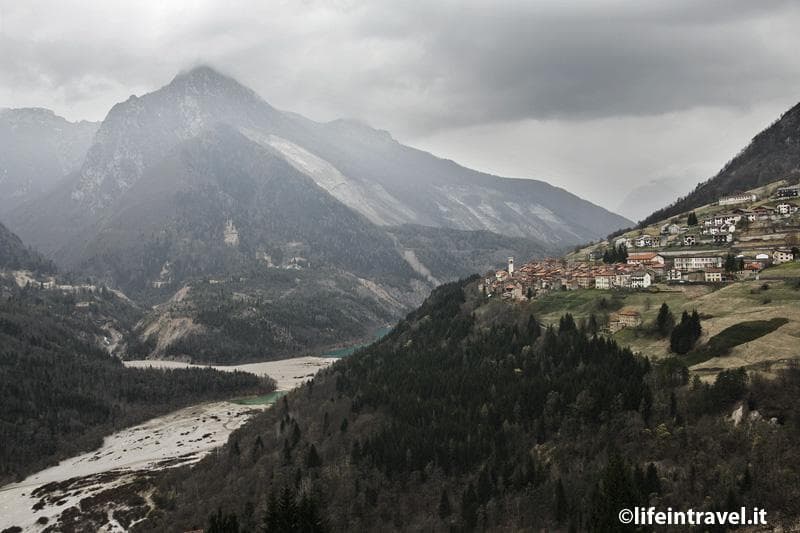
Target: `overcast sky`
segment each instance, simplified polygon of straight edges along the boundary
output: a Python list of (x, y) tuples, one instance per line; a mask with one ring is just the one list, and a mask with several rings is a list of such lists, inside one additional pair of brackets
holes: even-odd
[(145, 2), (0, 0), (0, 107), (45, 106), (70, 119), (100, 120), (114, 103), (165, 85), (179, 71), (204, 62), (248, 84), (274, 106), (321, 120), (350, 116), (391, 132), (398, 140), (479, 169), (502, 175), (544, 179), (614, 210), (629, 189), (659, 178), (684, 189), (712, 175), (757, 133), (800, 99), (800, 2), (763, 0), (501, 1), (330, 0)]

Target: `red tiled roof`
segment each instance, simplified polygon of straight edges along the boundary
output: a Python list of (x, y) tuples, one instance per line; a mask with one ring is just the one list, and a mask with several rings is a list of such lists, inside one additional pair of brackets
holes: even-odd
[(659, 254), (655, 252), (634, 252), (628, 254), (628, 259), (641, 260), (647, 260), (655, 258)]

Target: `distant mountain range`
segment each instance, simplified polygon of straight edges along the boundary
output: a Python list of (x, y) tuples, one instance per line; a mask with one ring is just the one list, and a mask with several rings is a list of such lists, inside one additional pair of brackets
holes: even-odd
[[(70, 262), (75, 236), (64, 235), (55, 243), (49, 231), (55, 221), (83, 222), (67, 230), (77, 234), (106, 217), (145, 173), (179, 144), (197, 136), (220, 122), (231, 126), (253, 142), (276, 149), (284, 158), (340, 201), (378, 225), (418, 224), (468, 230), (480, 229), (508, 235), (533, 238), (556, 245), (572, 244), (595, 238), (630, 222), (567, 192), (536, 180), (503, 179), (466, 169), (457, 164), (399, 144), (387, 133), (345, 119), (322, 124), (273, 108), (252, 91), (209, 68), (200, 67), (177, 76), (170, 84), (152, 93), (115, 105), (99, 128), (81, 168), (46, 199), (26, 205), (11, 217), (11, 224), (29, 243)], [(60, 205), (57, 211), (36, 212), (39, 207)]]
[(770, 126), (754, 137), (751, 143), (722, 168), (716, 176), (700, 184), (691, 192), (670, 205), (654, 212), (640, 223), (643, 227), (715, 201), (724, 195), (756, 188), (780, 179), (796, 181), (800, 178), (800, 103), (786, 112)]
[(99, 123), (83, 121), (70, 122), (56, 115), (52, 111), (38, 108), (22, 109), (0, 109), (0, 214), (7, 212), (23, 203), (34, 199), (51, 188), (68, 174), (79, 169), (98, 129)]
[(557, 253), (569, 246), (601, 237), (631, 222), (563, 190), (535, 180), (501, 178), (480, 173), (398, 143), (389, 134), (346, 119), (322, 124), (272, 107), (251, 90), (206, 66), (180, 74), (166, 87), (115, 105), (100, 126), (80, 122), (82, 131), (96, 129), (89, 147), (75, 143), (76, 153), (61, 166), (50, 165), (47, 176), (73, 171), (60, 180), (48, 177), (42, 191), (5, 215), (5, 221), (30, 245), (43, 251), (65, 269), (84, 273), (121, 288), (139, 301), (158, 306), (141, 330), (140, 355), (203, 353), (209, 358), (258, 358), (298, 352), (309, 347), (368, 337), (371, 329), (397, 318), (422, 301), (433, 285), (494, 267), (510, 255), (532, 256)]

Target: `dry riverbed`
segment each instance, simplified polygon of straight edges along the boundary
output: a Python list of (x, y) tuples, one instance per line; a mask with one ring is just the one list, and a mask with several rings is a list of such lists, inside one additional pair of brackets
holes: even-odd
[[(151, 479), (158, 470), (194, 463), (226, 442), (230, 433), (245, 423), (248, 418), (267, 405), (246, 405), (229, 402), (212, 402), (186, 408), (121, 431), (105, 438), (101, 448), (63, 461), (57, 465), (32, 475), (21, 482), (0, 487), (0, 531), (15, 525), (25, 531), (62, 531), (81, 523), (85, 530), (87, 520), (95, 526), (87, 529), (110, 532), (125, 531), (138, 521), (142, 520), (153, 506)], [(293, 359), (214, 368), (227, 371), (240, 370), (260, 375), (267, 374), (276, 380), (279, 391), (287, 391), (310, 379), (319, 370), (333, 363), (332, 358), (304, 357)], [(127, 366), (173, 368), (193, 366), (182, 362), (155, 361), (128, 361)]]

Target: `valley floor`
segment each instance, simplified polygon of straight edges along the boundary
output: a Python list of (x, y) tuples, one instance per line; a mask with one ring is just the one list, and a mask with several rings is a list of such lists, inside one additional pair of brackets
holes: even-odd
[[(243, 425), (252, 415), (267, 406), (249, 402), (237, 403), (224, 401), (196, 405), (150, 420), (143, 424), (120, 431), (106, 438), (101, 448), (63, 461), (57, 465), (32, 475), (21, 482), (0, 487), (0, 531), (13, 526), (21, 527), (23, 531), (42, 531), (54, 526), (57, 531), (79, 518), (83, 520), (89, 515), (99, 516), (99, 522), (105, 522), (102, 531), (124, 531), (146, 515), (153, 502), (136, 494), (137, 485), (159, 470), (193, 463), (225, 443), (232, 432)], [(334, 358), (304, 357), (294, 359), (216, 368), (227, 371), (240, 370), (260, 375), (267, 374), (276, 380), (279, 391), (289, 391), (334, 362)], [(132, 367), (180, 368), (194, 365), (171, 361), (148, 360), (125, 362)], [(278, 394), (271, 397), (272, 401), (279, 398)]]
[[(230, 366), (211, 366), (211, 368), (223, 371), (240, 371), (252, 373), (258, 375), (268, 375), (276, 381), (277, 391), (287, 391), (292, 389), (309, 379), (318, 371), (332, 364), (337, 359), (332, 357), (324, 357), (306, 356), (302, 357), (281, 360), (252, 363)], [(195, 367), (200, 368), (208, 366), (167, 360), (135, 360), (123, 362), (129, 367), (145, 368), (149, 367), (158, 368), (184, 368)]]

